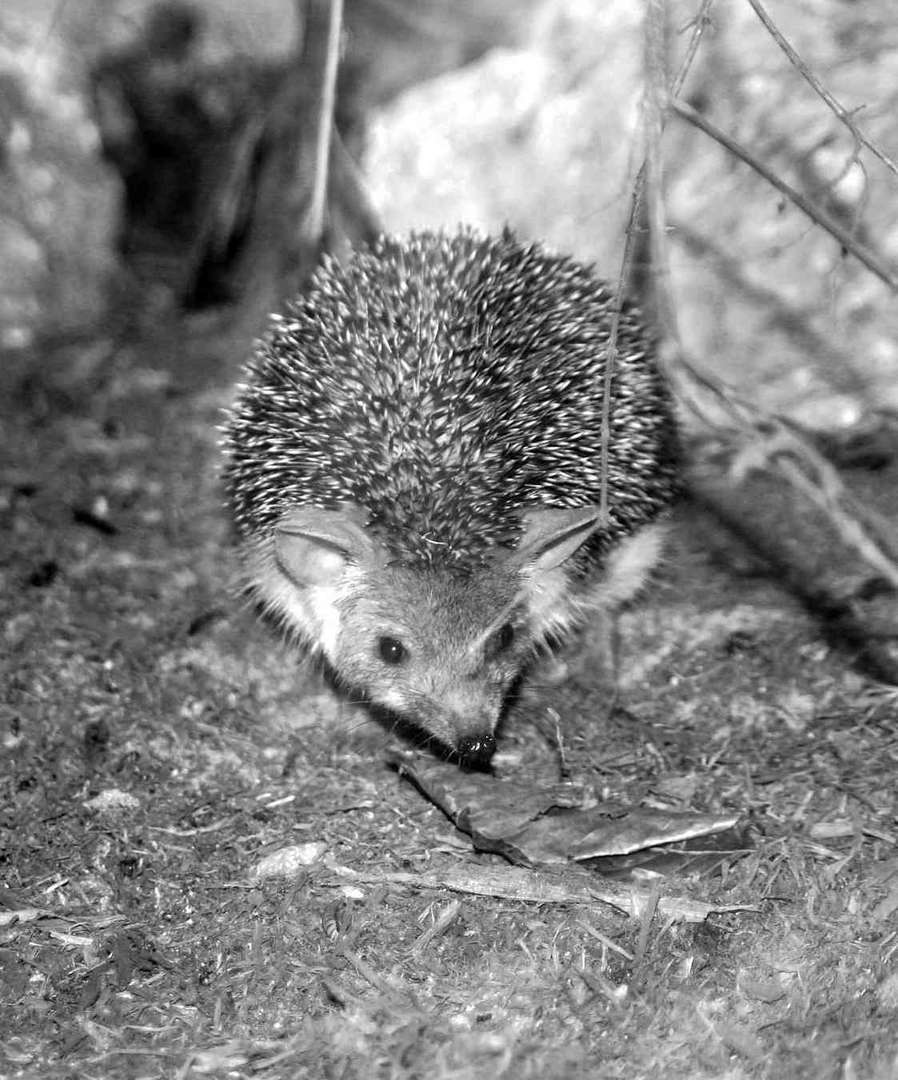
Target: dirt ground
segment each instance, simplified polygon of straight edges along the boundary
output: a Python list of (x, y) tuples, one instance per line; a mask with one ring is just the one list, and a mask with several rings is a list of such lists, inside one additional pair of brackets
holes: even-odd
[[(539, 889), (564, 884), (568, 870), (521, 869), (482, 852), (386, 760), (394, 740), (289, 653), (232, 597), (230, 538), (219, 485), (217, 429), (245, 344), (245, 331), (196, 320), (137, 345), (95, 340), (40, 350), (28, 361), (4, 365), (2, 408), (2, 611), (0, 983), (3, 1075), (14, 1077), (612, 1078), (894, 1078), (898, 1074), (898, 692), (863, 675), (839, 634), (824, 629), (707, 515), (687, 504), (678, 512), (669, 561), (642, 603), (625, 615), (622, 700), (611, 715), (587, 645), (570, 659), (568, 681), (526, 689), (503, 731), (504, 768), (518, 779), (571, 777), (602, 798), (628, 806), (738, 814), (738, 843), (716, 857), (615, 867), (613, 877), (650, 898), (636, 918), (597, 900)], [(744, 497), (751, 517), (799, 545), (808, 564), (833, 581), (857, 573), (820, 525), (770, 485), (757, 485)], [(898, 517), (895, 463), (849, 478), (882, 512)], [(690, 923), (662, 913), (669, 894), (734, 909)], [(581, 870), (600, 884), (612, 865)]]

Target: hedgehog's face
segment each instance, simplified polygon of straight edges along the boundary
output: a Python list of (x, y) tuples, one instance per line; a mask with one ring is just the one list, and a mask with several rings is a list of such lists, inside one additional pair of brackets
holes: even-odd
[(467, 764), (486, 766), (495, 746), (495, 732), (510, 690), (536, 649), (552, 634), (564, 633), (575, 614), (565, 563), (597, 525), (595, 508), (538, 511), (528, 515), (517, 549), (499, 549), (489, 565), (461, 572), (455, 566), (392, 565), (375, 534), (363, 526), (359, 511), (349, 508), (330, 511), (302, 507), (285, 514), (274, 534), (250, 552), (250, 574), (257, 595), (289, 631), (324, 655), (341, 682), (367, 699), (378, 712), (411, 725)]
[(383, 720), (399, 720), (465, 763), (476, 767), (487, 764), (495, 747), (495, 731), (511, 687), (530, 656), (534, 643), (525, 603), (517, 593), (515, 575), (491, 569), (461, 576), (444, 569), (396, 566), (383, 569), (375, 579), (366, 578), (339, 604), (340, 626), (332, 661), (335, 669), (350, 687), (362, 692)]

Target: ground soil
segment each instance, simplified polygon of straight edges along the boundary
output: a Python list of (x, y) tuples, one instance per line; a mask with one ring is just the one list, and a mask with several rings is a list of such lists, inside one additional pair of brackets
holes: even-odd
[[(819, 622), (708, 514), (686, 503), (677, 513), (669, 560), (642, 602), (624, 616), (621, 696), (613, 713), (587, 643), (570, 657), (567, 681), (527, 688), (502, 733), (506, 766), (519, 778), (567, 775), (624, 804), (740, 814), (740, 847), (721, 859), (627, 871), (646, 891), (746, 907), (690, 924), (658, 913), (632, 919), (601, 903), (551, 903), (457, 890), (458, 873), (495, 882), (513, 871), (499, 856), (483, 854), (385, 760), (394, 738), (335, 693), (233, 598), (231, 538), (221, 496), (216, 428), (249, 336), (244, 328), (208, 319), (157, 327), (152, 338), (47, 344), (4, 365), (0, 499), (2, 519), (2, 702), (0, 706), (0, 994), (3, 1074), (26, 1077), (630, 1078), (892, 1078), (898, 1074), (898, 691), (863, 674), (853, 647)], [(746, 515), (792, 545), (810, 572), (847, 587), (864, 575), (821, 522), (770, 482), (758, 482), (740, 494)], [(898, 517), (895, 462), (848, 478), (892, 522)]]

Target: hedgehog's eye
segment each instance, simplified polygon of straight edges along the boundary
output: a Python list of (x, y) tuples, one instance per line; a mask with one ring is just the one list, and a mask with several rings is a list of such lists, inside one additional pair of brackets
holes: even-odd
[(491, 656), (497, 656), (508, 649), (514, 641), (515, 637), (515, 627), (510, 623), (503, 623), (491, 636), (487, 648), (487, 653)]
[(398, 640), (392, 637), (385, 636), (378, 639), (378, 650), (380, 657), (386, 664), (393, 665), (397, 665), (403, 662), (407, 655), (407, 651), (404, 645)]

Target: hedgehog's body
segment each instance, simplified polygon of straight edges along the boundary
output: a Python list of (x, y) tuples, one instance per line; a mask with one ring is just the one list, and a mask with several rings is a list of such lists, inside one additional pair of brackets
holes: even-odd
[(249, 368), (249, 378), (229, 422), (228, 486), (245, 550), (248, 582), (257, 599), (291, 634), (325, 657), (340, 680), (374, 704), (413, 723), (462, 756), (484, 757), (509, 688), (538, 647), (570, 630), (597, 608), (615, 606), (636, 592), (660, 552), (656, 521), (672, 500), (676, 468), (670, 403), (651, 358), (651, 343), (628, 305), (620, 320), (612, 388), (607, 469), (608, 522), (600, 522), (602, 402), (613, 296), (587, 269), (505, 235), (494, 240), (463, 233), (382, 240), (344, 266), (328, 261), (286, 317), (277, 318)]

